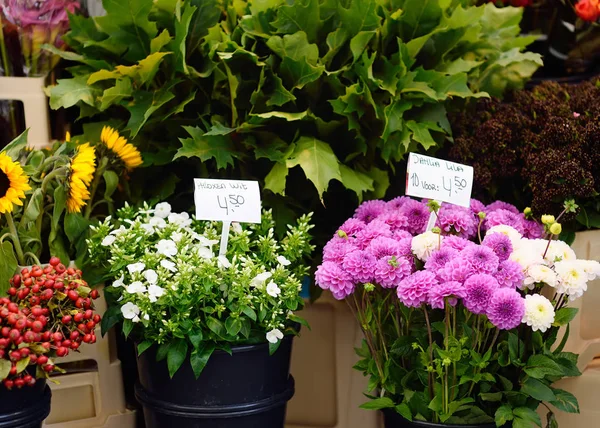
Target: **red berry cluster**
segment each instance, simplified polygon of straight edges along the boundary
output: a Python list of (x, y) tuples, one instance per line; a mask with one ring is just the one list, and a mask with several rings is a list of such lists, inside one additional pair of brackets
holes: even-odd
[(74, 268), (64, 266), (57, 257), (52, 257), (48, 266), (34, 266), (30, 269), (26, 268), (10, 279), (9, 297), (0, 298), (0, 358), (10, 362), (10, 369), (7, 375), (8, 363), (0, 364), (0, 371), (5, 368), (1, 375), (6, 375), (2, 381), (5, 387), (9, 389), (35, 384), (36, 380), (26, 369), (29, 365), (37, 365), (40, 373), (47, 375), (57, 369), (51, 357), (65, 357), (71, 351), (77, 351), (82, 343), (96, 343), (95, 327), (101, 320), (101, 316), (93, 312), (93, 300), (99, 297), (98, 291), (90, 289), (82, 278), (82, 272)]

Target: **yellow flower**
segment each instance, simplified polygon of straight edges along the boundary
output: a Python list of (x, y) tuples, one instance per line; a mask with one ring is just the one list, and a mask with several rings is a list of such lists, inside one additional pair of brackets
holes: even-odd
[(71, 171), (69, 181), (69, 197), (67, 201), (67, 208), (70, 213), (79, 213), (90, 198), (90, 192), (88, 188), (93, 179), (96, 163), (95, 149), (88, 143), (78, 146), (77, 152), (71, 163)]
[(25, 199), (25, 192), (32, 189), (28, 183), (28, 177), (24, 172), (21, 166), (18, 162), (14, 162), (8, 155), (3, 152), (0, 155), (0, 214), (11, 213), (15, 205), (23, 206), (22, 199)]
[(102, 130), (101, 135), (101, 141), (113, 152), (117, 155), (124, 164), (126, 168), (130, 170), (140, 166), (143, 162), (141, 155), (137, 148), (131, 144), (128, 144), (126, 139), (118, 134), (119, 132), (110, 127), (105, 126)]

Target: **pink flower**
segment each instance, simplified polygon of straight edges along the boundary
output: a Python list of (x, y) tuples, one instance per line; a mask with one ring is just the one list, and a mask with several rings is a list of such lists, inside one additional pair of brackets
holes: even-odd
[(407, 230), (414, 235), (424, 233), (430, 214), (429, 208), (423, 203), (412, 199), (406, 201), (400, 208), (399, 212), (405, 215), (408, 221), (408, 226)]
[(460, 207), (448, 207), (442, 206), (438, 214), (436, 225), (447, 234), (457, 235), (464, 238), (469, 238), (474, 237), (477, 231), (477, 224), (475, 221), (475, 217), (471, 214), (470, 210)]
[(382, 221), (390, 226), (392, 231), (401, 230), (405, 230), (408, 226), (408, 219), (402, 214), (397, 211), (385, 211), (376, 218)]
[(544, 229), (543, 225), (535, 221), (531, 220), (524, 220), (523, 223), (524, 232), (523, 237), (530, 239), (537, 239), (541, 238), (544, 234)]
[(335, 237), (327, 243), (324, 247), (323, 252), (323, 261), (332, 261), (341, 264), (345, 256), (349, 253), (358, 249), (355, 247), (349, 239), (337, 238)]
[(394, 230), (392, 235), (393, 239), (400, 240), (402, 240), (407, 239), (412, 240), (413, 235), (409, 232), (404, 230)]
[(485, 274), (475, 274), (467, 279), (464, 284), (465, 290), (465, 295), (463, 301), (468, 310), (475, 314), (482, 314), (486, 313), (487, 307), (495, 291), (499, 288), (498, 283), (493, 276)]
[(390, 211), (398, 210), (408, 201), (412, 200), (412, 198), (405, 196), (402, 196), (394, 198), (387, 203), (387, 210)]
[(425, 269), (430, 271), (437, 275), (438, 271), (442, 269), (450, 260), (458, 255), (458, 251), (450, 247), (442, 247), (442, 248), (433, 252), (427, 260), (425, 264)]
[(515, 213), (511, 211), (504, 209), (496, 209), (496, 210), (489, 212), (486, 216), (485, 222), (484, 222), (486, 230), (498, 225), (507, 225), (512, 227), (518, 231), (522, 234), (524, 233), (524, 223), (525, 219), (523, 213)]
[(398, 297), (405, 306), (410, 307), (418, 307), (427, 301), (429, 291), (438, 284), (438, 281), (433, 273), (426, 271), (417, 271), (400, 282), (397, 289), (397, 293)]
[(477, 217), (480, 211), (481, 212), (485, 212), (486, 210), (485, 205), (481, 202), (478, 200), (472, 198), (470, 203), (470, 207), (472, 214)]
[(444, 309), (446, 299), (451, 306), (456, 306), (458, 298), (462, 299), (465, 295), (465, 290), (463, 286), (460, 282), (450, 281), (438, 284), (431, 288), (428, 294), (428, 301), (430, 306), (435, 309)]
[(515, 214), (519, 214), (520, 212), (514, 205), (501, 201), (496, 201), (486, 206), (484, 212), (489, 213), (499, 209), (501, 209), (509, 211)]
[(338, 300), (342, 300), (354, 291), (355, 286), (351, 279), (350, 275), (339, 265), (336, 263), (328, 261), (319, 266), (315, 274), (315, 278), (317, 285), (322, 288), (330, 290), (335, 298)]
[(505, 288), (516, 288), (522, 284), (524, 280), (524, 275), (523, 270), (520, 264), (511, 260), (507, 260), (500, 263), (497, 271), (493, 275), (496, 279), (500, 287)]
[(356, 250), (346, 255), (343, 261), (342, 265), (344, 269), (351, 277), (354, 283), (367, 283), (372, 281), (377, 261), (373, 255), (366, 251)]
[(364, 221), (365, 223), (369, 223), (372, 221), (385, 211), (387, 203), (381, 200), (371, 200), (362, 203), (355, 211), (355, 218)]
[(474, 273), (472, 268), (469, 264), (465, 262), (464, 258), (459, 256), (452, 259), (443, 266), (437, 273), (438, 277), (442, 280), (447, 282), (450, 281), (455, 281), (463, 283)]
[(358, 232), (362, 230), (366, 227), (366, 223), (360, 220), (353, 218), (349, 218), (351, 219), (346, 220), (342, 226), (338, 229), (344, 232), (348, 236), (355, 236)]
[(382, 286), (384, 288), (390, 288), (397, 287), (404, 278), (411, 274), (412, 268), (411, 264), (405, 257), (385, 256), (377, 262), (375, 273), (375, 282)]
[(578, 118), (582, 115), (580, 113), (574, 112), (573, 111), (573, 116), (574, 118)]
[(477, 245), (472, 242), (460, 237), (456, 236), (446, 236), (443, 241), (442, 247), (449, 247), (461, 251), (469, 246)]
[(373, 220), (362, 230), (356, 234), (356, 245), (361, 249), (366, 249), (372, 240), (380, 236), (391, 237), (392, 233), (389, 225), (379, 220)]
[(23, 28), (35, 25), (42, 25), (50, 27), (54, 27), (63, 24), (68, 24), (68, 16), (67, 12), (73, 13), (80, 8), (79, 2), (71, 0), (48, 0), (44, 1), (24, 0), (6, 0), (2, 9), (4, 16), (11, 22)]
[(492, 274), (497, 270), (499, 262), (498, 256), (494, 252), (493, 250), (487, 247), (479, 245), (476, 245), (465, 248), (461, 253), (462, 257), (471, 268), (474, 273), (483, 273)]
[(393, 256), (400, 257), (402, 253), (402, 248), (398, 242), (395, 239), (387, 237), (381, 236), (372, 240), (367, 248), (367, 251), (374, 255), (376, 259), (380, 259), (387, 256)]
[(493, 233), (486, 236), (481, 244), (493, 250), (498, 257), (499, 261), (503, 261), (508, 259), (513, 250), (512, 244), (509, 238), (505, 235), (501, 233)]
[(520, 325), (525, 311), (525, 301), (518, 292), (512, 289), (504, 288), (500, 288), (495, 291), (492, 297), (488, 308), (486, 312), (489, 320), (493, 325), (502, 330), (509, 330), (515, 328)]

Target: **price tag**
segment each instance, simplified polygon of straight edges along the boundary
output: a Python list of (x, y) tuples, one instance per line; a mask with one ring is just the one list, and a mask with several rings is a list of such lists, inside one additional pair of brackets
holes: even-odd
[(440, 159), (409, 152), (407, 171), (406, 195), (432, 199), (466, 207), (470, 207), (470, 203), (473, 181), (473, 167)]

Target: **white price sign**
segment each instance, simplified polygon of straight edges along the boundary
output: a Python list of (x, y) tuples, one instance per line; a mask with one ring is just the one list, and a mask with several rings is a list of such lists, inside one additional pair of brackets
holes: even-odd
[(194, 180), (195, 184), (195, 195), (196, 217), (200, 220), (231, 222), (261, 223), (261, 199), (259, 185), (257, 181), (211, 179), (197, 179)]
[(406, 195), (442, 201), (461, 206), (469, 207), (470, 203), (473, 181), (473, 167), (440, 159), (413, 153), (409, 153), (407, 172)]

